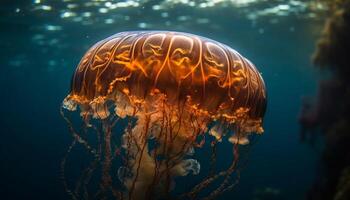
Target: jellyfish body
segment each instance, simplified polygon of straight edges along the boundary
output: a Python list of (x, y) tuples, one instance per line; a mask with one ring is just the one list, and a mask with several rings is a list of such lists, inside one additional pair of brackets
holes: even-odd
[[(114, 189), (117, 198), (138, 199), (170, 198), (171, 190), (175, 187), (174, 178), (178, 176), (196, 175), (200, 173), (200, 163), (191, 157), (195, 149), (199, 149), (206, 143), (205, 135), (212, 135), (218, 143), (228, 134), (229, 141), (235, 146), (249, 144), (249, 134), (263, 132), (262, 123), (266, 107), (266, 90), (262, 77), (253, 64), (236, 51), (225, 45), (203, 37), (185, 33), (161, 31), (121, 32), (99, 42), (89, 49), (80, 62), (72, 79), (70, 94), (63, 100), (63, 107), (72, 111), (79, 107), (81, 117), (88, 126), (92, 118), (102, 123), (105, 141), (104, 150), (103, 178), (105, 186), (111, 188), (111, 177), (110, 173), (113, 160), (112, 152), (118, 149), (118, 156), (123, 158), (123, 166), (119, 167), (117, 175), (125, 189)], [(229, 168), (202, 181), (184, 196), (194, 198), (198, 193), (218, 176), (228, 177), (233, 171), (238, 157), (238, 148), (232, 148), (235, 156)], [(130, 120), (123, 133), (112, 133), (113, 128), (110, 118), (132, 119), (137, 121), (133, 124)], [(231, 186), (225, 181), (208, 196), (212, 198)], [(120, 146), (112, 146), (110, 140), (111, 134), (116, 134), (121, 139)], [(215, 124), (209, 129), (209, 124)]]

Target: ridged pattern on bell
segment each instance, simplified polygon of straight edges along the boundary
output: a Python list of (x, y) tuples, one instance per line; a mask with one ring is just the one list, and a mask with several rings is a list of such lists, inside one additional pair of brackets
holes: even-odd
[(224, 110), (228, 112), (232, 112), (242, 107), (249, 108), (249, 114), (251, 118), (262, 118), (266, 108), (266, 91), (264, 82), (260, 74), (252, 63), (237, 52), (224, 44), (202, 37), (191, 34), (177, 32), (157, 31), (137, 31), (119, 33), (99, 42), (89, 49), (80, 62), (72, 80), (71, 94), (87, 101), (91, 101), (99, 97), (112, 98), (112, 94), (117, 91), (126, 91), (140, 98), (145, 98), (155, 89), (167, 95), (169, 101), (179, 101), (189, 98), (202, 109), (214, 114), (218, 110)]

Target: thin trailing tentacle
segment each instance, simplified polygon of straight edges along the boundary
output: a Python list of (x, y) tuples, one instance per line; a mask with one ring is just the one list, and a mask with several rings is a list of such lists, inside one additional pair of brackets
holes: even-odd
[(65, 173), (66, 159), (67, 161), (68, 156), (71, 152), (76, 143), (76, 142), (75, 138), (69, 146), (62, 160), (60, 165), (61, 171), (61, 179), (63, 183), (64, 188), (67, 194), (74, 200), (78, 200), (78, 199), (75, 193), (70, 189), (69, 189), (66, 178)]

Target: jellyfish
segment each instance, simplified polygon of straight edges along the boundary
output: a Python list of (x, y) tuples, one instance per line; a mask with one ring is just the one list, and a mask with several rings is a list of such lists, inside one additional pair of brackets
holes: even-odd
[[(101, 169), (101, 181), (97, 195), (119, 199), (137, 200), (142, 199), (194, 199), (200, 196), (200, 193), (215, 182), (215, 188), (206, 193), (205, 199), (214, 199), (220, 194), (232, 188), (235, 184), (231, 176), (235, 172), (239, 158), (239, 146), (249, 145), (250, 135), (263, 133), (263, 119), (267, 101), (265, 85), (261, 75), (253, 64), (233, 49), (223, 44), (207, 38), (187, 33), (164, 31), (135, 31), (118, 33), (97, 43), (88, 50), (81, 60), (72, 78), (70, 92), (62, 104), (61, 113), (68, 123), (74, 139), (69, 151), (77, 144), (81, 144), (96, 158), (92, 166), (88, 168), (74, 190), (65, 188), (74, 200), (87, 196), (89, 190), (85, 188), (91, 179), (91, 173), (97, 170), (97, 164)], [(227, 142), (232, 148), (224, 157), (231, 157), (230, 166), (221, 170), (212, 170), (188, 190), (174, 196), (177, 177), (202, 175), (201, 166), (215, 161), (216, 154), (214, 150), (208, 157), (210, 161), (206, 163), (200, 163), (195, 154), (207, 145), (215, 149), (216, 145)], [(71, 119), (65, 115), (64, 109), (71, 111), (79, 110), (80, 117), (84, 125), (83, 131), (77, 131)], [(96, 132), (97, 138), (94, 142), (89, 141), (88, 131)], [(63, 169), (66, 162), (64, 158)]]

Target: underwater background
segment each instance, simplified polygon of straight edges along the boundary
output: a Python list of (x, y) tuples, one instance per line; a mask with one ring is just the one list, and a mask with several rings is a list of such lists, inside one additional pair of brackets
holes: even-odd
[[(60, 163), (72, 139), (67, 127), (59, 112), (62, 101), (69, 91), (70, 81), (76, 66), (87, 49), (98, 41), (121, 31), (138, 30), (167, 30), (187, 32), (207, 37), (223, 43), (235, 49), (254, 63), (262, 74), (268, 91), (268, 106), (264, 123), (265, 132), (251, 148), (247, 165), (241, 174), (240, 182), (233, 190), (223, 194), (219, 199), (243, 199), (250, 200), (275, 199), (288, 200), (305, 199), (306, 193), (315, 180), (322, 145), (318, 144), (312, 146), (300, 142), (300, 128), (298, 120), (303, 97), (315, 94), (321, 73), (313, 67), (310, 58), (324, 23), (324, 7), (316, 2), (292, 0), (247, 0), (225, 1), (157, 0), (153, 1), (141, 0), (116, 1), (94, 0), (71, 0), (55, 1), (33, 0), (35, 1), (0, 1), (0, 8), (0, 84), (1, 88), (0, 151), (0, 199), (67, 199), (60, 176)], [(79, 168), (79, 160), (73, 163)]]

